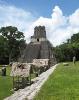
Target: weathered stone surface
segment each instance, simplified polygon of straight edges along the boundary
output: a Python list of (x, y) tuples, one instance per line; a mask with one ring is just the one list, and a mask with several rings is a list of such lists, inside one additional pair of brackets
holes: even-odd
[[(46, 35), (46, 31), (44, 26), (37, 26), (39, 27), (35, 27), (34, 31), (34, 35), (32, 36), (31, 37), (31, 41), (27, 46), (24, 51), (23, 55), (21, 57), (20, 62), (25, 63), (25, 62), (30, 63), (32, 63), (33, 59), (47, 59), (51, 60), (51, 64), (55, 64), (55, 59), (54, 54), (52, 50), (52, 46), (50, 42), (47, 40)], [(53, 59), (52, 57), (53, 54)]]
[(12, 64), (12, 69), (10, 75), (13, 76), (28, 77), (30, 75), (30, 71), (31, 65), (27, 63), (22, 63), (16, 62)]
[(35, 27), (34, 30), (34, 38), (46, 38), (46, 31), (44, 26), (38, 26), (40, 27)]
[(40, 67), (43, 66), (41, 67), (48, 66), (49, 60), (50, 59), (34, 59), (32, 64), (38, 67)]

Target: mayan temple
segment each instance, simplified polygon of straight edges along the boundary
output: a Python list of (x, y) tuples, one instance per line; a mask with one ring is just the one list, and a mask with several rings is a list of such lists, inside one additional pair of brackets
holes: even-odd
[(49, 59), (51, 64), (55, 64), (56, 62), (53, 51), (52, 52), (52, 47), (51, 43), (47, 40), (45, 27), (43, 26), (38, 26), (37, 28), (37, 25), (34, 29), (34, 34), (35, 35), (31, 36), (31, 41), (27, 46), (24, 51), (22, 56), (21, 57), (20, 62), (26, 63), (25, 62), (30, 63), (34, 60), (32, 59)]

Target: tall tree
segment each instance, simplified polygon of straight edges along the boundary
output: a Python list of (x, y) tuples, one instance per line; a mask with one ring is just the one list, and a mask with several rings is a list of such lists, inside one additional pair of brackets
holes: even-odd
[[(3, 27), (0, 29), (0, 34), (1, 34), (1, 36), (3, 36), (8, 41), (9, 62), (11, 62), (12, 60), (16, 60), (18, 57), (20, 53), (20, 48), (21, 48), (25, 46), (25, 40), (24, 40), (24, 35), (23, 32), (18, 31), (18, 29), (16, 27), (8, 26), (7, 27)], [(23, 45), (21, 45), (23, 43)], [(21, 43), (21, 42), (23, 42)]]
[(7, 41), (5, 37), (4, 39), (4, 37), (0, 35), (0, 64), (6, 64), (8, 61), (8, 53), (9, 55), (8, 48), (8, 41)]
[(64, 61), (72, 61), (73, 56), (76, 56), (76, 60), (79, 60), (79, 33), (75, 33), (77, 34), (73, 34), (73, 36), (71, 36), (71, 38), (67, 40), (68, 41), (56, 47), (55, 48), (55, 54), (59, 62), (60, 60), (61, 62)]

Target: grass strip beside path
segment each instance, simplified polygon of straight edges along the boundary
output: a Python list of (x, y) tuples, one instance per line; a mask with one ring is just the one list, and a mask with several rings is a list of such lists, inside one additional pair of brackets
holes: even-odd
[(79, 62), (76, 62), (76, 63), (74, 66), (73, 63), (72, 64), (70, 61), (69, 66), (65, 66), (61, 63), (54, 72), (49, 78), (46, 82), (42, 87), (40, 91), (36, 96), (34, 99), (35, 100), (79, 100)]

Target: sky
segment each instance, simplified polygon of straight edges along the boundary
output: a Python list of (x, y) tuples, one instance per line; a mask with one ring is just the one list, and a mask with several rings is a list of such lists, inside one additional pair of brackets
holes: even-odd
[(34, 32), (34, 27), (37, 26), (41, 25), (42, 26), (44, 25), (46, 27), (47, 37), (51, 43), (55, 46), (59, 45), (64, 42), (74, 34), (78, 32), (79, 32), (79, 0), (0, 0), (0, 27), (7, 26), (11, 26), (9, 25), (16, 26), (20, 31), (24, 32), (25, 38), (27, 43), (28, 42), (30, 41), (30, 36), (32, 36)]

